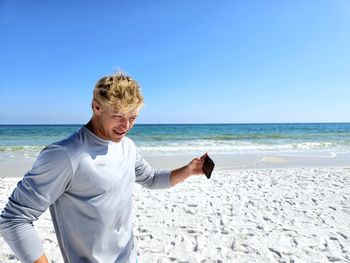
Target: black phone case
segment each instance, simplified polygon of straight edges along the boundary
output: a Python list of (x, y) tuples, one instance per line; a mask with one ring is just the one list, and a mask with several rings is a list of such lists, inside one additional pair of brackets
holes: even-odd
[(205, 158), (202, 170), (203, 170), (203, 172), (206, 176), (209, 180), (210, 179), (212, 172), (214, 168), (215, 164), (211, 158), (207, 155)]

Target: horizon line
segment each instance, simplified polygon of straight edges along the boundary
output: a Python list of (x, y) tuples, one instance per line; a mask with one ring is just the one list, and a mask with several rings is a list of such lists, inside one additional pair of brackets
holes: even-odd
[[(346, 122), (340, 121), (342, 122), (222, 122), (214, 123), (216, 122), (206, 123), (154, 123), (135, 123), (135, 127), (137, 125), (233, 125), (239, 125), (260, 124), (350, 124), (350, 121), (344, 121)], [(10, 126), (21, 125), (25, 126), (34, 125), (40, 126), (51, 125), (85, 125), (81, 123), (0, 123), (0, 126)]]

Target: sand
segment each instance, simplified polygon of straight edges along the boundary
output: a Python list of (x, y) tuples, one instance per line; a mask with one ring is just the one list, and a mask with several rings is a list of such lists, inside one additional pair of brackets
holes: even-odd
[[(203, 176), (193, 177), (171, 189), (165, 190), (148, 190), (136, 184), (134, 195), (134, 228), (140, 262), (350, 262), (350, 168), (341, 168), (293, 168), (216, 170), (209, 181)], [(43, 241), (46, 253), (52, 262), (64, 262), (61, 258), (49, 213), (45, 212), (34, 225)], [(19, 178), (0, 178), (0, 208), (4, 207), (8, 197)], [(10, 263), (18, 261), (2, 238), (0, 236), (0, 263)], [(285, 163), (278, 159), (272, 159), (278, 163)]]

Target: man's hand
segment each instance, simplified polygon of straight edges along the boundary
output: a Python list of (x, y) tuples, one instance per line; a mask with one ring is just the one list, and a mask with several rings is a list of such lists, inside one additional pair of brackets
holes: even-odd
[(49, 263), (49, 262), (46, 256), (45, 255), (44, 253), (41, 257), (40, 257), (35, 261), (33, 262), (36, 263)]
[(189, 170), (190, 175), (202, 175), (203, 173), (203, 168), (204, 160), (207, 155), (207, 153), (206, 153), (202, 156), (194, 159), (187, 165)]
[(187, 165), (181, 168), (172, 171), (170, 177), (170, 181), (172, 186), (174, 186), (179, 183), (183, 181), (192, 175), (202, 175), (203, 173), (202, 169), (203, 167), (204, 160), (207, 154), (206, 152), (203, 156), (194, 159)]

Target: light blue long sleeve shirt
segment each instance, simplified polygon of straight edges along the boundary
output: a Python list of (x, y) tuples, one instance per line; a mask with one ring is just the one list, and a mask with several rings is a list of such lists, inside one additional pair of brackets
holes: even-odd
[(102, 139), (94, 134), (85, 127), (82, 128), (66, 139), (47, 146), (39, 155), (32, 168), (17, 185), (0, 217), (0, 232), (18, 258), (23, 262), (32, 262), (39, 258), (44, 252), (41, 242), (32, 224), (49, 206), (61, 253), (66, 263), (96, 263), (129, 262), (136, 263), (136, 250), (133, 239), (132, 220), (132, 193), (135, 181), (148, 188), (158, 189), (171, 187), (170, 182), (170, 171), (159, 171), (151, 168), (139, 154), (135, 145), (129, 138), (125, 137), (121, 142), (117, 143)]

